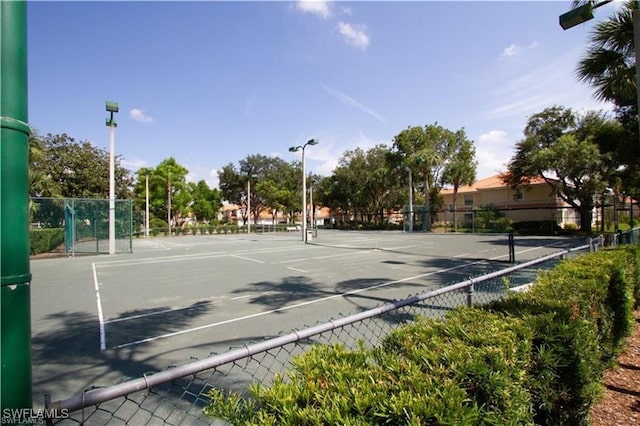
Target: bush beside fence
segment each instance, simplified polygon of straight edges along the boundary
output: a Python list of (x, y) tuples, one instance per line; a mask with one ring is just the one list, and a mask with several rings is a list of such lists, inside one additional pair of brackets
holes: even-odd
[(590, 407), (601, 393), (601, 381), (607, 365), (620, 352), (633, 324), (633, 292), (637, 285), (638, 272), (635, 268), (640, 250), (623, 248), (595, 253), (564, 263), (540, 276), (530, 292), (519, 293), (481, 308), (460, 308), (446, 315), (445, 319), (421, 319), (391, 332), (377, 348), (348, 350), (342, 345), (318, 346), (293, 360), (293, 370), (285, 375), (278, 375), (270, 386), (255, 384), (250, 387), (251, 397), (247, 399), (215, 389), (208, 393), (213, 402), (205, 409), (207, 414), (223, 418), (235, 425), (280, 424), (284, 425), (317, 424), (585, 424)]
[(51, 228), (49, 229), (36, 229), (30, 230), (30, 254), (34, 255), (42, 253), (46, 253), (52, 251), (62, 244), (64, 243), (64, 228)]

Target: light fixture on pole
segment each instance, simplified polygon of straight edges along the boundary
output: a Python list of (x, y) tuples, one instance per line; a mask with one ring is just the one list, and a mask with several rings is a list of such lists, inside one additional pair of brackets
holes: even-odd
[(109, 172), (109, 254), (112, 255), (116, 253), (115, 240), (115, 156), (114, 152), (115, 138), (115, 127), (117, 127), (117, 123), (114, 119), (114, 113), (118, 113), (119, 109), (118, 104), (115, 102), (106, 101), (106, 111), (110, 113), (110, 117), (106, 119), (106, 124), (110, 129), (110, 149)]
[(289, 152), (296, 152), (302, 149), (302, 187), (303, 185), (302, 192), (302, 241), (307, 242), (307, 237), (306, 232), (307, 226), (306, 203), (306, 178), (305, 155), (305, 147), (310, 146), (316, 145), (320, 142), (316, 139), (311, 139), (303, 145), (299, 146), (293, 146), (289, 148)]

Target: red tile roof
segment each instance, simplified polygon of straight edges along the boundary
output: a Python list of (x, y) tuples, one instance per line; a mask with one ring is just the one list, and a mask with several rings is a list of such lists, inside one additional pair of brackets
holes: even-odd
[[(504, 184), (502, 180), (501, 174), (497, 174), (477, 181), (473, 184), (469, 186), (467, 185), (459, 187), (458, 193), (472, 192), (480, 190), (505, 188), (509, 185)], [(545, 182), (542, 178), (538, 177), (533, 177), (531, 181), (530, 185), (544, 184)], [(446, 188), (441, 191), (440, 194), (448, 194), (453, 193), (453, 188)]]

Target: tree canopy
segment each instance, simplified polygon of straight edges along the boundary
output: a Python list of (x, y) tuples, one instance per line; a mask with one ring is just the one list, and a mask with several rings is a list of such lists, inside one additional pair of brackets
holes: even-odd
[[(109, 152), (96, 147), (88, 141), (77, 141), (66, 134), (53, 135), (49, 134), (44, 137), (33, 135), (30, 139), (30, 196), (46, 196), (74, 198), (109, 198)], [(121, 166), (121, 156), (115, 156), (115, 190), (116, 198), (125, 199), (131, 197), (131, 189), (133, 182), (133, 177), (130, 171)]]
[(603, 191), (607, 184), (606, 155), (602, 154), (597, 142), (604, 143), (609, 130), (617, 124), (602, 114), (592, 111), (579, 116), (568, 108), (554, 106), (534, 115), (530, 118), (524, 131), (525, 138), (516, 144), (516, 151), (508, 166), (508, 171), (503, 180), (513, 187), (526, 185), (536, 178), (544, 180), (549, 186), (552, 194), (558, 197), (579, 211), (581, 219), (581, 231), (591, 231), (592, 214), (595, 196)]

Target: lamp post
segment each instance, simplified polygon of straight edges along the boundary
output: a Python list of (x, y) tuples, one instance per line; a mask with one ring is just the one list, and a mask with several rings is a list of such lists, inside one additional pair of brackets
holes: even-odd
[(310, 215), (310, 219), (311, 229), (313, 230), (315, 227), (315, 217), (314, 212), (315, 214), (315, 209), (313, 199), (313, 186), (315, 182), (314, 182), (313, 178), (310, 177), (310, 191), (309, 189), (310, 197), (310, 208), (311, 210)]
[(410, 168), (407, 168), (408, 171), (409, 181), (409, 232), (413, 232), (413, 225), (414, 221), (413, 216), (413, 189), (412, 176), (412, 172)]
[(169, 169), (168, 173), (167, 186), (167, 206), (168, 210), (167, 212), (168, 234), (167, 234), (170, 238), (171, 234), (171, 213), (172, 205), (171, 207), (172, 200), (172, 196), (171, 191), (172, 193), (171, 180), (171, 172)]
[(115, 242), (115, 157), (114, 153), (115, 135), (115, 127), (117, 127), (117, 123), (114, 119), (114, 113), (118, 113), (119, 109), (118, 104), (115, 102), (106, 101), (106, 111), (110, 113), (110, 117), (106, 119), (106, 125), (110, 128), (109, 132), (110, 146), (109, 181), (109, 254), (112, 255), (116, 253)]
[(302, 187), (302, 216), (303, 220), (302, 233), (302, 241), (307, 242), (306, 230), (307, 226), (306, 203), (306, 179), (305, 156), (305, 147), (310, 146), (316, 145), (319, 143), (317, 139), (311, 139), (301, 146), (293, 146), (289, 148), (289, 152), (296, 152), (302, 149)]
[(250, 175), (248, 175), (248, 181), (247, 186), (248, 184), (247, 193), (247, 234), (250, 234), (251, 220), (251, 190)]
[(149, 238), (149, 175), (148, 170), (145, 177), (146, 178), (145, 187), (145, 238)]

